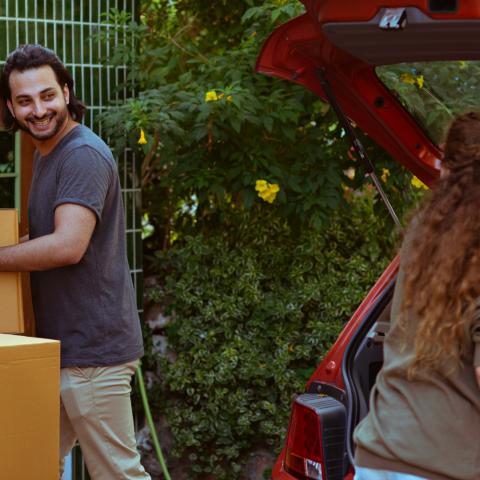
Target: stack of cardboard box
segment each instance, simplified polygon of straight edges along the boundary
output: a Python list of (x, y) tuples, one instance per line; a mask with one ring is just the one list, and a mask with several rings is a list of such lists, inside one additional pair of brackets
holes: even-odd
[[(7, 480), (58, 480), (59, 476), (59, 394), (60, 344), (56, 341), (22, 336), (17, 334), (24, 333), (21, 281), (19, 272), (0, 272), (0, 478)], [(16, 210), (0, 209), (0, 247), (18, 243), (18, 219)]]

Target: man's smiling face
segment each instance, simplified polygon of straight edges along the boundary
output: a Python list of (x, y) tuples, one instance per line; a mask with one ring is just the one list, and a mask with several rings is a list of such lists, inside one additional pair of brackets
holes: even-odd
[(67, 104), (69, 99), (69, 91), (66, 85), (61, 89), (53, 70), (49, 65), (38, 67), (21, 72), (14, 69), (9, 78), (9, 84), (12, 98), (8, 101), (8, 107), (15, 118), (20, 128), (30, 134), (35, 140), (40, 141), (50, 140), (62, 130), (67, 123), (69, 115)]

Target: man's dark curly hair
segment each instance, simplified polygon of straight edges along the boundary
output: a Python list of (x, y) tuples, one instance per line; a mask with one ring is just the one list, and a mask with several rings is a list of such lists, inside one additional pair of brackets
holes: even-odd
[(83, 118), (86, 108), (84, 104), (74, 96), (74, 82), (73, 78), (56, 54), (51, 50), (40, 45), (30, 44), (18, 46), (15, 50), (8, 55), (0, 79), (0, 97), (2, 105), (0, 109), (1, 115), (0, 122), (6, 130), (17, 130), (19, 126), (7, 107), (7, 100), (11, 100), (11, 93), (9, 83), (9, 79), (12, 72), (16, 70), (22, 72), (44, 66), (50, 66), (54, 72), (58, 83), (62, 88), (67, 85), (69, 92), (69, 100), (68, 109), (74, 120), (79, 121)]

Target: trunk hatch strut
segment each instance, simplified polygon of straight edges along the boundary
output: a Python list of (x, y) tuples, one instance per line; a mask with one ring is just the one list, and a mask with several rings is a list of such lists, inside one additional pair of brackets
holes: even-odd
[(334, 110), (352, 145), (365, 167), (365, 175), (371, 179), (393, 220), (396, 225), (402, 230), (402, 226), (390, 202), (387, 197), (375, 172), (374, 167), (368, 156), (366, 151), (356, 134), (352, 126), (350, 121), (343, 112), (326, 77), (324, 69), (318, 69), (316, 72), (326, 96), (330, 104)]

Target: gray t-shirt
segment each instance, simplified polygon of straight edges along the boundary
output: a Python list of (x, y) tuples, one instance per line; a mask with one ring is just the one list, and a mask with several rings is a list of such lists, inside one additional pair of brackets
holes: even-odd
[(56, 206), (67, 203), (77, 204), (88, 208), (96, 214), (97, 222), (90, 243), (84, 256), (78, 264), (31, 273), (32, 298), (36, 320), (36, 332), (39, 337), (61, 340), (61, 367), (114, 365), (130, 361), (143, 356), (143, 342), (133, 287), (126, 256), (124, 211), (116, 165), (110, 150), (102, 140), (85, 126), (79, 125), (66, 134), (52, 151), (45, 157), (35, 154), (33, 176), (29, 199), (29, 233), (31, 239), (52, 233), (54, 229), (54, 217)]

